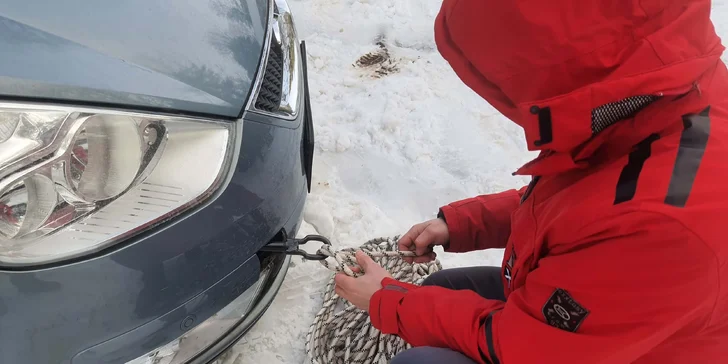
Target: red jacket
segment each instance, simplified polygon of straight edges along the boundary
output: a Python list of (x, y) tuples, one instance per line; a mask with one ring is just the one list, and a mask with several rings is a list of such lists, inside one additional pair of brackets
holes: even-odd
[(491, 248), (505, 248), (502, 273), (507, 301), (487, 300), (470, 291), (453, 291), (438, 287), (419, 287), (387, 279), (370, 302), (371, 323), (385, 333), (397, 334), (415, 346), (447, 347), (461, 352), (481, 363), (692, 363), (728, 363), (728, 186), (728, 72), (720, 57), (724, 49), (710, 20), (710, 0), (573, 0), (521, 1), (445, 0), (436, 21), (435, 32), (438, 49), (464, 83), (524, 129), (529, 150), (541, 150), (539, 157), (518, 170), (517, 174), (534, 176), (531, 187), (463, 200), (440, 208), (449, 227), (451, 253)]

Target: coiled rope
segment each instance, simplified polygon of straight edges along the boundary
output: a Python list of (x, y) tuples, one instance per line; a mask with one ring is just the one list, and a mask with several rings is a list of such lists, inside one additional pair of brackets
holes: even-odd
[[(368, 313), (357, 308), (334, 292), (335, 285), (333, 275), (327, 284), (323, 299), (323, 307), (316, 315), (307, 335), (306, 354), (313, 364), (340, 364), (344, 363), (369, 364), (387, 364), (396, 354), (412, 347), (397, 336), (384, 334), (372, 326)], [(330, 245), (325, 245), (317, 252), (334, 259), (321, 260), (321, 265), (334, 272), (343, 272), (348, 275), (356, 277), (362, 274), (351, 270), (350, 267), (358, 267), (355, 256), (356, 250), (361, 250), (388, 271), (394, 279), (409, 283), (420, 285), (427, 276), (442, 269), (438, 260), (426, 263), (408, 263), (401, 258), (406, 257), (414, 257), (416, 253), (399, 251), (397, 244), (398, 237), (370, 240), (358, 248), (349, 248), (334, 252)]]

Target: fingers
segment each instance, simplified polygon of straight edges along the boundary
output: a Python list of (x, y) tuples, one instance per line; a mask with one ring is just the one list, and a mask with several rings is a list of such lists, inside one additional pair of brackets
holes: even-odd
[(415, 251), (418, 256), (426, 255), (429, 252), (431, 252), (433, 243), (434, 243), (435, 237), (432, 231), (426, 228), (417, 237), (414, 242), (415, 247)]
[(415, 238), (419, 235), (422, 229), (421, 224), (418, 224), (411, 227), (408, 232), (403, 235), (398, 241), (398, 246), (400, 251), (406, 251), (413, 250), (412, 247), (414, 243)]
[(345, 290), (338, 286), (335, 286), (334, 291), (338, 296), (348, 301), (350, 301), (351, 298), (349, 293)]
[(347, 291), (348, 288), (353, 287), (354, 284), (355, 286), (355, 278), (345, 275), (347, 274), (341, 273), (337, 273), (335, 276), (334, 280), (335, 284), (335, 288), (336, 290), (340, 290)]
[(435, 252), (430, 252), (425, 255), (416, 257), (413, 259), (414, 263), (426, 263), (435, 260), (437, 256)]
[[(420, 234), (427, 224), (421, 223), (411, 227), (409, 231), (398, 240), (398, 246), (400, 251), (415, 251), (415, 240)], [(413, 263), (413, 258), (409, 257), (402, 258), (409, 263)]]
[(338, 285), (334, 287), (334, 290), (337, 295), (343, 298), (346, 298), (346, 295), (344, 291)]
[(355, 266), (347, 266), (351, 271), (355, 273), (365, 273), (369, 270), (380, 266), (375, 262), (365, 253), (360, 250), (355, 253), (355, 258), (359, 267)]
[(335, 283), (334, 290), (337, 295), (341, 297), (346, 297), (346, 294), (342, 285), (343, 279), (339, 276), (344, 276), (345, 278), (345, 275), (339, 273), (335, 275)]
[(357, 251), (355, 256), (358, 264), (361, 266), (364, 272), (367, 272), (369, 268), (370, 268), (372, 264), (376, 264), (367, 254), (360, 250), (358, 251)]
[[(414, 251), (418, 257), (415, 258), (409, 257), (402, 258), (409, 263), (418, 262), (416, 263), (428, 262), (433, 260), (437, 257), (432, 250), (435, 245), (442, 244), (447, 238), (447, 236), (443, 237), (441, 231), (442, 227), (437, 224), (445, 224), (440, 219), (435, 219), (415, 225), (405, 234), (398, 240), (398, 247), (400, 251)], [(447, 228), (445, 225), (445, 235), (447, 235)]]

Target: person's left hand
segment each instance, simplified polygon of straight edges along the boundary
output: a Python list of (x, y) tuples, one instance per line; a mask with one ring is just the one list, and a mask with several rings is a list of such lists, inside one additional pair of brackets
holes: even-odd
[(356, 256), (357, 262), (362, 269), (364, 274), (356, 278), (347, 275), (343, 273), (338, 273), (335, 277), (335, 293), (350, 302), (358, 308), (362, 310), (368, 311), (370, 299), (375, 292), (382, 288), (381, 281), (386, 277), (392, 277), (389, 273), (362, 251), (357, 251)]

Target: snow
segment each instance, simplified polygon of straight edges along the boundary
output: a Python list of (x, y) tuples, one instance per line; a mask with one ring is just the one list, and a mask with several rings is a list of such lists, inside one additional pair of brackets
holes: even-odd
[[(314, 170), (314, 186), (305, 208), (304, 225), (300, 234), (317, 233), (330, 237), (337, 247), (357, 246), (372, 238), (406, 233), (411, 225), (434, 217), (439, 206), (459, 199), (521, 186), (528, 180), (510, 175), (515, 169), (533, 157), (525, 148), (521, 129), (507, 120), (461, 82), (435, 49), (432, 24), (442, 2), (435, 0), (290, 0), (300, 38), (307, 42), (310, 85), (317, 143)], [(278, 296), (267, 313), (233, 350), (225, 363), (303, 363), (306, 332), (322, 302), (320, 297), (330, 273), (316, 262), (303, 263), (295, 258), (294, 263)], [(356, 59), (369, 52), (378, 52), (378, 40), (383, 40), (398, 70), (380, 78), (374, 77), (376, 68), (354, 67)], [(502, 250), (453, 255), (437, 252), (445, 267), (501, 264)]]
[[(441, 4), (439, 0), (290, 0), (300, 38), (307, 42), (311, 94), (317, 141), (314, 170), (314, 186), (306, 206), (301, 234), (318, 233), (330, 237), (337, 248), (357, 246), (372, 238), (402, 234), (412, 225), (434, 217), (439, 206), (463, 198), (520, 187), (528, 181), (524, 177), (511, 177), (511, 172), (535, 156), (526, 150), (522, 130), (504, 117), (463, 84), (437, 52), (433, 37), (433, 22)], [(230, 352), (224, 364), (263, 363), (305, 363), (305, 334), (321, 304), (320, 297), (330, 273), (316, 262), (305, 263), (296, 258), (277, 298), (259, 322)], [(437, 249), (439, 258), (445, 268), (478, 265), (501, 265), (502, 250), (448, 255)], [(378, 41), (385, 43), (397, 70), (377, 79), (375, 69), (353, 66), (360, 56), (379, 50)], [(714, 3), (714, 19), (728, 18), (728, 0), (721, 0)], [(728, 33), (728, 22), (716, 21), (720, 35)]]

